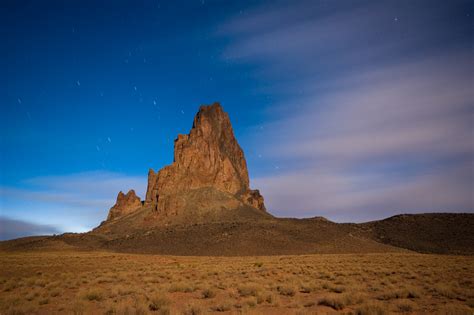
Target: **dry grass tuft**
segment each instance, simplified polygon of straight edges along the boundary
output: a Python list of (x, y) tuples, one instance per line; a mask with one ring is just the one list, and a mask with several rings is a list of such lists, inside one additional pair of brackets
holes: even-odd
[(148, 306), (149, 310), (154, 311), (159, 311), (163, 313), (168, 312), (169, 312), (169, 306), (171, 303), (169, 299), (160, 295), (156, 295), (151, 298)]
[(177, 283), (171, 284), (168, 290), (169, 292), (174, 293), (172, 292), (177, 292), (190, 293), (196, 291), (197, 288), (195, 286), (181, 282)]
[(278, 286), (277, 289), (280, 295), (292, 297), (296, 294), (296, 290), (292, 287), (288, 286)]
[(339, 296), (327, 296), (322, 298), (318, 301), (318, 305), (321, 305), (330, 307), (336, 310), (340, 310), (344, 308), (345, 306), (345, 302), (343, 298)]
[(216, 295), (215, 291), (214, 291), (211, 289), (206, 289), (202, 291), (202, 297), (205, 299), (214, 298)]
[(38, 301), (39, 306), (40, 305), (44, 305), (49, 303), (49, 299), (45, 298), (41, 299)]
[(458, 297), (460, 294), (456, 285), (443, 283), (442, 283), (435, 285), (433, 289), (434, 289), (435, 293), (450, 299), (454, 299)]
[(104, 297), (104, 293), (102, 290), (93, 288), (87, 290), (83, 293), (82, 294), (83, 298), (90, 301), (102, 301)]
[(400, 312), (405, 313), (411, 312), (416, 308), (416, 304), (410, 300), (401, 300), (396, 303), (397, 310)]
[(212, 306), (210, 309), (215, 312), (226, 312), (231, 310), (232, 308), (231, 304), (227, 303), (223, 303), (215, 306)]
[(409, 298), (409, 299), (418, 298), (421, 296), (420, 290), (414, 287), (408, 287), (408, 288), (392, 290), (385, 292), (377, 297), (380, 301), (381, 300), (402, 299)]
[(240, 296), (245, 297), (252, 296), (256, 296), (259, 290), (259, 289), (257, 286), (253, 285), (244, 285), (246, 286), (242, 286), (238, 287), (238, 291), (240, 295)]

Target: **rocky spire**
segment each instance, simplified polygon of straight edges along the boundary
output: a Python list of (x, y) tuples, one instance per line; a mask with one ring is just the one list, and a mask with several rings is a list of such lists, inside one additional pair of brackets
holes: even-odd
[[(194, 119), (193, 127), (188, 135), (178, 135), (174, 145), (174, 162), (170, 165), (163, 168), (157, 173), (150, 169), (148, 176), (148, 185), (145, 204), (150, 205), (157, 211), (166, 215), (180, 213), (186, 206), (185, 194), (201, 189), (210, 189), (231, 195), (240, 203), (265, 211), (263, 199), (258, 190), (250, 190), (247, 166), (243, 152), (235, 138), (229, 117), (223, 110), (219, 103), (215, 103), (209, 106), (201, 106)], [(209, 200), (205, 203), (209, 206)]]
[(118, 193), (117, 200), (115, 204), (109, 211), (107, 220), (112, 220), (114, 219), (130, 213), (136, 210), (142, 206), (140, 198), (136, 194), (132, 188), (126, 195), (121, 191)]

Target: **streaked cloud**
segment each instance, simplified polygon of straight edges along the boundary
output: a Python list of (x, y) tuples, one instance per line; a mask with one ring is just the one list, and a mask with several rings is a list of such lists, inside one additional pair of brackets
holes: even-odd
[(393, 215), (401, 213), (438, 212), (472, 212), (473, 199), (472, 194), (472, 165), (465, 164), (457, 168), (446, 168), (410, 174), (402, 174), (369, 171), (365, 172), (344, 169), (340, 170), (315, 166), (304, 171), (291, 171), (276, 175), (255, 178), (253, 182), (255, 186), (260, 188), (265, 197), (266, 203), (272, 213), (278, 216), (303, 217), (309, 217), (321, 215), (340, 222), (358, 222), (384, 218)]
[(254, 66), (257, 77), (269, 83), (263, 92), (279, 100), (266, 110), (267, 122), (248, 131), (250, 165), (261, 171), (252, 183), (262, 191), (269, 209), (277, 215), (302, 217), (322, 215), (338, 221), (360, 221), (381, 218), (401, 212), (474, 211), (473, 133), (474, 109), (473, 77), (474, 67), (466, 24), (453, 22), (453, 17), (465, 18), (466, 1), (431, 5), (429, 1), (421, 12), (421, 5), (397, 1), (380, 3), (361, 1), (352, 3), (342, 8), (336, 3), (305, 1), (274, 6), (262, 6), (223, 24), (218, 35), (233, 38), (222, 57)]
[(473, 115), (472, 102), (474, 95), (472, 88), (472, 69), (469, 65), (470, 57), (466, 55), (447, 55), (432, 60), (379, 68), (376, 72), (370, 71), (332, 82), (339, 85), (340, 89), (329, 91), (322, 95), (316, 95), (299, 100), (300, 108), (283, 119), (266, 125), (264, 129), (289, 142), (284, 146), (268, 147), (268, 153), (291, 158), (325, 158), (350, 163), (360, 160), (370, 160), (382, 157), (388, 158), (401, 155), (414, 158), (431, 154), (433, 158), (449, 157), (471, 153), (474, 145), (470, 142)]

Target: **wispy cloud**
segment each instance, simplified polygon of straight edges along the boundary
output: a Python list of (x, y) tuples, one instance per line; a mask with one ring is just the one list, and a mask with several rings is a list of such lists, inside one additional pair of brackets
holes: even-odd
[(341, 73), (345, 71), (376, 66), (381, 63), (398, 61), (402, 58), (408, 58), (414, 55), (428, 52), (419, 48), (445, 47), (459, 44), (458, 35), (469, 30), (467, 26), (452, 23), (453, 14), (465, 14), (470, 9), (467, 1), (440, 2), (424, 1), (424, 6), (420, 3), (393, 1), (356, 1), (344, 4), (324, 1), (300, 1), (276, 4), (265, 4), (250, 11), (244, 16), (240, 15), (224, 23), (219, 29), (219, 34), (233, 39), (222, 56), (246, 62), (258, 62), (259, 65), (266, 64), (261, 73), (271, 76), (282, 71), (293, 79), (295, 74), (310, 76), (329, 69), (332, 74)]
[(146, 188), (146, 178), (138, 176), (128, 176), (123, 174), (100, 171), (96, 171), (54, 176), (46, 176), (27, 179), (22, 182), (20, 187), (0, 187), (0, 199), (2, 214), (11, 218), (43, 225), (54, 226), (58, 232), (84, 232), (96, 226), (105, 219), (109, 208), (114, 204), (116, 195), (120, 191), (127, 191), (134, 188), (140, 196), (143, 196)]
[(285, 146), (269, 147), (269, 153), (290, 157), (317, 158), (324, 158), (347, 163), (384, 157), (402, 156), (415, 158), (420, 155), (425, 157), (430, 154), (436, 158), (455, 156), (472, 153), (473, 145), (470, 141), (473, 115), (472, 102), (474, 95), (472, 88), (472, 67), (470, 67), (470, 55), (447, 55), (432, 60), (394, 66), (381, 67), (376, 71), (363, 72), (340, 80), (332, 80), (333, 84), (338, 84), (342, 88), (300, 100), (300, 108), (283, 119), (269, 125), (264, 128), (288, 140)]
[(275, 165), (255, 178), (254, 185), (262, 190), (270, 210), (279, 215), (292, 216), (324, 215), (339, 221), (358, 221), (383, 217), (400, 212), (451, 211), (474, 211), (473, 132), (474, 66), (469, 43), (469, 28), (463, 23), (452, 23), (453, 17), (463, 18), (464, 1), (433, 6), (428, 1), (422, 12), (420, 6), (397, 2), (384, 3), (356, 2), (339, 10), (337, 3), (303, 2), (294, 5), (264, 6), (227, 22), (220, 28), (219, 36), (235, 37), (222, 56), (240, 62), (258, 65), (256, 72), (262, 79), (270, 82), (265, 91), (279, 96), (279, 101), (266, 112), (269, 122), (249, 131), (250, 151), (262, 159), (251, 159), (250, 165)]
[(405, 175), (370, 171), (366, 172), (343, 169), (341, 170), (314, 166), (303, 171), (282, 172), (282, 174), (262, 177), (254, 180), (255, 186), (261, 189), (266, 199), (266, 203), (273, 213), (280, 216), (307, 217), (318, 215), (322, 215), (336, 221), (357, 222), (383, 218), (400, 213), (437, 212), (472, 212), (473, 199), (472, 194), (472, 178), (470, 165), (463, 165), (458, 168), (446, 168)]

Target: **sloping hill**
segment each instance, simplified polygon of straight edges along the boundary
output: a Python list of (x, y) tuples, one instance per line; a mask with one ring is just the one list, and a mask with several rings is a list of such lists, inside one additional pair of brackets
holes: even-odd
[(458, 214), (452, 213), (429, 213), (412, 215), (408, 214), (398, 215), (382, 220), (359, 224), (362, 229), (368, 232), (370, 237), (378, 242), (419, 252), (428, 253), (451, 254), (474, 254), (474, 214), (470, 214), (462, 213)]
[[(420, 215), (400, 215), (383, 220), (359, 224), (338, 224), (322, 218), (307, 219), (253, 218), (242, 218), (232, 221), (215, 221), (206, 223), (176, 224), (134, 228), (127, 227), (125, 233), (119, 230), (126, 227), (128, 219), (124, 218), (109, 229), (99, 228), (91, 232), (82, 234), (67, 234), (51, 237), (24, 238), (0, 243), (0, 250), (19, 251), (40, 250), (106, 250), (123, 252), (182, 255), (240, 256), (257, 255), (273, 255), (327, 253), (361, 253), (396, 252), (409, 250), (426, 253), (455, 254), (474, 254), (474, 214), (422, 214)], [(145, 209), (133, 215), (147, 217)], [(129, 217), (130, 222), (137, 222), (137, 217)]]
[(117, 251), (141, 253), (155, 253), (175, 255), (224, 255), (235, 256), (258, 255), (304, 254), (313, 253), (352, 253), (398, 251), (397, 248), (374, 241), (368, 238), (351, 233), (354, 228), (349, 225), (336, 224), (328, 221), (285, 219), (268, 219), (259, 221), (247, 220), (206, 223), (197, 223), (189, 225), (176, 225), (151, 229), (147, 231), (138, 231), (125, 237), (119, 237), (111, 239), (103, 244), (104, 248)]

